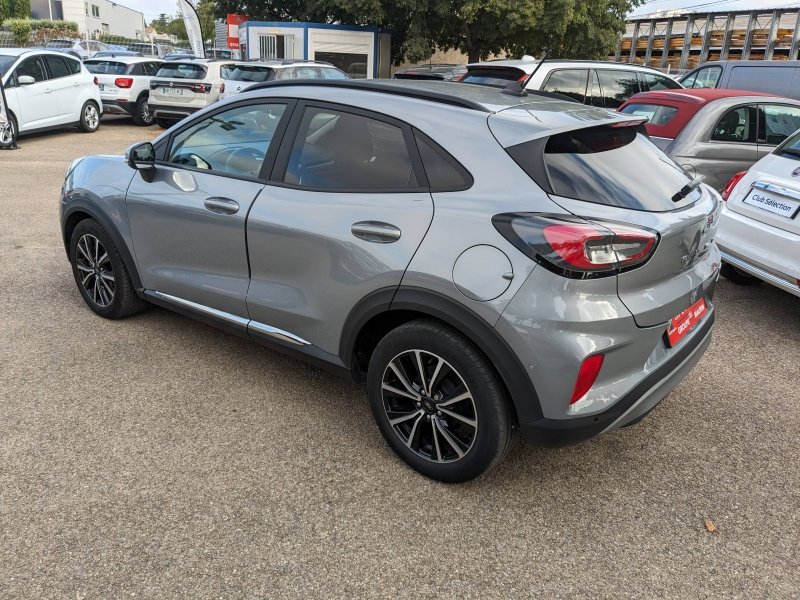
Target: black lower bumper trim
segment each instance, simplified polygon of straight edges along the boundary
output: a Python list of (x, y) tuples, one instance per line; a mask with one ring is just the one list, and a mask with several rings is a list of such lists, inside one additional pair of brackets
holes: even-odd
[[(120, 102), (116, 100), (103, 100), (102, 102), (105, 112), (110, 107), (115, 107), (123, 110), (127, 113), (132, 115), (135, 111), (136, 103), (132, 102)], [(116, 113), (110, 112), (108, 114), (114, 114)]]
[(542, 447), (563, 447), (573, 445), (592, 438), (598, 435), (626, 412), (649, 391), (683, 363), (703, 341), (712, 329), (715, 317), (715, 311), (711, 311), (706, 320), (691, 339), (676, 351), (664, 364), (649, 375), (605, 412), (585, 417), (570, 419), (552, 419), (544, 418), (531, 422), (521, 424), (521, 434), (528, 443)]
[(151, 114), (162, 113), (164, 118), (183, 118), (192, 114), (201, 109), (197, 108), (184, 108), (167, 105), (163, 105), (153, 104), (148, 102), (148, 107), (151, 113)]

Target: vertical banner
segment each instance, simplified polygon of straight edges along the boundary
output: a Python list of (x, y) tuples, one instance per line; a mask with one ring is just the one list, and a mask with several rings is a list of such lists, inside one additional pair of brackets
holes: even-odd
[(178, 0), (179, 11), (183, 18), (187, 33), (189, 42), (196, 58), (205, 58), (203, 36), (198, 15), (193, 5), (187, 0)]
[(235, 14), (227, 14), (227, 30), (228, 28), (227, 37), (227, 45), (230, 50), (239, 50), (239, 26), (250, 18), (248, 16)]
[(0, 148), (4, 149), (15, 146), (15, 137), (10, 120), (6, 98), (2, 83), (2, 73), (0, 73)]

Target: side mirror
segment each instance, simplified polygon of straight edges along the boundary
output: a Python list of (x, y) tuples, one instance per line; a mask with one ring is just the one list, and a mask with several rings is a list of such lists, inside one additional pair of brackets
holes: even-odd
[(30, 85), (36, 83), (36, 82), (34, 78), (30, 76), (22, 75), (17, 78), (19, 85)]
[(144, 142), (132, 146), (127, 149), (125, 155), (125, 162), (132, 168), (138, 171), (146, 182), (152, 182), (155, 172), (155, 150), (151, 142)]

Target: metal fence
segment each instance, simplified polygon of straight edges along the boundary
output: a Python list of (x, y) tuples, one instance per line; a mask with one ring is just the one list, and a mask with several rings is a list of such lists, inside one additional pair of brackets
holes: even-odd
[(626, 32), (619, 41), (614, 61), (651, 66), (673, 73), (687, 71), (707, 61), (722, 60), (796, 60), (798, 56), (798, 31), (800, 27), (800, 9), (793, 8), (784, 10), (772, 10), (696, 13), (677, 15), (654, 15), (630, 21)]

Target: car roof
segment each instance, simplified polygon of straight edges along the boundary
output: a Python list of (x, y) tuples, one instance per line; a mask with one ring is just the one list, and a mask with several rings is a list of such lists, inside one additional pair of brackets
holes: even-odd
[[(235, 64), (236, 67), (243, 66), (261, 66), (275, 68), (307, 65), (305, 66), (336, 67), (328, 62), (323, 61), (305, 60), (294, 60), (274, 59), (276, 60), (256, 61), (237, 61)], [(215, 59), (218, 60), (232, 60), (230, 59)]]
[[(615, 69), (624, 68), (627, 70), (648, 71), (662, 73), (653, 67), (632, 64), (598, 60), (579, 60), (553, 59), (545, 61), (543, 67), (572, 65), (581, 66), (593, 66), (597, 68), (604, 68)], [(481, 67), (514, 67), (529, 73), (533, 71), (539, 64), (540, 60), (531, 57), (520, 59), (506, 59), (467, 64), (467, 68), (480, 66)]]
[(35, 51), (39, 51), (29, 48), (0, 48), (0, 55), (11, 56), (20, 56), (23, 54)]
[(106, 59), (113, 59), (117, 62), (133, 64), (143, 62), (163, 62), (162, 60), (156, 57), (133, 56), (129, 55), (119, 55), (112, 52), (103, 53), (99, 58), (96, 56), (90, 59), (86, 59), (83, 63), (90, 63), (94, 61)]

